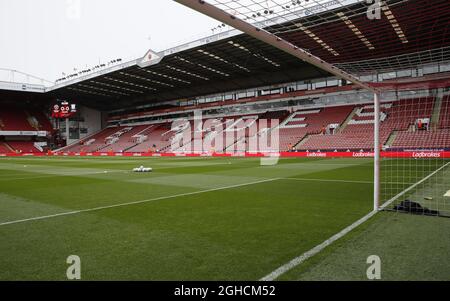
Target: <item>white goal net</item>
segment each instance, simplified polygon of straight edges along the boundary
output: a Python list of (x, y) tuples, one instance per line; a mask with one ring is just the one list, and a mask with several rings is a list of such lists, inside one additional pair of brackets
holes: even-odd
[(383, 148), (381, 164), (381, 199), (387, 210), (391, 210), (423, 215), (444, 216), (450, 217), (450, 97), (450, 87), (431, 87), (398, 89), (382, 93), (382, 101), (381, 110), (384, 118), (380, 125), (380, 140)]
[[(361, 109), (359, 119), (343, 139), (365, 139), (374, 152), (374, 207), (432, 215), (446, 215), (450, 213), (449, 198), (450, 191), (449, 158), (450, 142), (449, 105), (450, 39), (449, 34), (450, 4), (449, 0), (289, 0), (175, 0), (257, 39), (284, 51), (358, 87), (374, 94), (374, 106)], [(421, 82), (424, 84), (408, 85), (407, 82)]]

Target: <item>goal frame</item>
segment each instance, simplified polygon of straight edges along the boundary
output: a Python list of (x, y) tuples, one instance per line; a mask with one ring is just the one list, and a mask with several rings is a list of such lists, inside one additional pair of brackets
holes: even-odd
[(280, 50), (290, 54), (297, 58), (306, 62), (320, 69), (328, 72), (342, 79), (344, 79), (365, 90), (372, 92), (374, 95), (374, 111), (375, 115), (374, 122), (374, 187), (373, 210), (376, 211), (380, 210), (380, 164), (381, 148), (379, 136), (380, 130), (380, 91), (375, 87), (367, 83), (360, 80), (354, 76), (339, 68), (313, 55), (307, 51), (280, 38), (262, 28), (259, 28), (232, 15), (210, 4), (203, 0), (174, 0), (174, 1), (221, 22), (241, 31)]

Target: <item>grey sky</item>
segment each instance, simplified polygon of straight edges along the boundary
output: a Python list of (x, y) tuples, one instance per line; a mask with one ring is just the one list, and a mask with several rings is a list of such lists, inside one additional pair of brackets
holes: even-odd
[(149, 48), (160, 50), (186, 42), (203, 34), (211, 33), (211, 29), (219, 23), (171, 0), (0, 0), (0, 68), (14, 69), (51, 80), (61, 77), (62, 72), (71, 73), (74, 67), (80, 69), (118, 58), (129, 59), (142, 57)]

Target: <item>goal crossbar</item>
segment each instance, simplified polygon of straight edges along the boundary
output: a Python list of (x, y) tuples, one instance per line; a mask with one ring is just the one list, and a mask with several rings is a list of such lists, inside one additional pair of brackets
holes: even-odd
[(249, 35), (274, 47), (292, 55), (320, 69), (328, 72), (342, 79), (344, 79), (352, 83), (361, 88), (377, 93), (377, 89), (371, 85), (360, 80), (354, 76), (339, 68), (325, 61), (303, 49), (269, 32), (262, 28), (259, 28), (233, 15), (228, 13), (221, 9), (203, 0), (173, 0), (192, 9), (237, 29)]
[(354, 76), (339, 68), (325, 61), (303, 49), (269, 32), (263, 28), (259, 28), (203, 0), (174, 0), (174, 1), (219, 21), (243, 32), (280, 50), (290, 54), (320, 69), (328, 72), (342, 79), (344, 79), (363, 89), (370, 91), (374, 93), (374, 102), (376, 115), (378, 114), (374, 121), (374, 158), (374, 198), (373, 202), (374, 206), (374, 210), (379, 210), (380, 202), (380, 147), (379, 132), (380, 128), (379, 113), (380, 102), (378, 89), (370, 84), (363, 82)]

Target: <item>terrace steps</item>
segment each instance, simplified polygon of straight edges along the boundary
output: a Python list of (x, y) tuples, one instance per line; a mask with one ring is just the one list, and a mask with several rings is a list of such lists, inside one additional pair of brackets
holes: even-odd
[[(156, 127), (154, 125), (150, 125), (139, 132), (133, 135), (135, 136), (132, 137), (139, 135), (141, 135), (145, 133), (147, 135), (153, 131)], [(145, 141), (143, 142), (137, 142), (130, 146), (125, 148), (123, 151), (125, 152), (143, 143), (145, 143)]]
[(395, 140), (398, 134), (398, 131), (393, 131), (390, 135), (385, 145), (387, 147), (391, 147)]
[(3, 144), (9, 151), (14, 152), (16, 151), (7, 143), (5, 141)]
[(141, 143), (136, 143), (132, 145), (131, 146), (124, 149), (123, 151), (126, 152), (131, 149), (139, 145)]
[(356, 106), (339, 128), (337, 132), (338, 133), (339, 133), (343, 132), (351, 120), (353, 120), (353, 119), (357, 112), (359, 108), (357, 107)]
[(293, 146), (296, 148), (297, 148), (305, 144), (311, 137), (311, 135), (305, 135), (307, 136), (303, 137), (303, 139), (302, 139), (295, 145)]
[(441, 114), (442, 102), (443, 97), (442, 92), (438, 92), (436, 96), (432, 114), (430, 123), (431, 129), (436, 129), (438, 128)]

